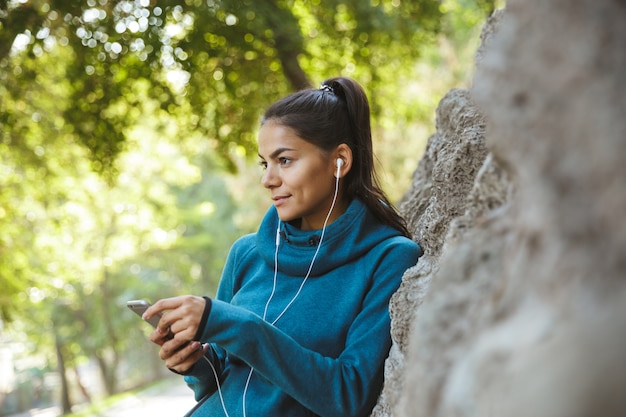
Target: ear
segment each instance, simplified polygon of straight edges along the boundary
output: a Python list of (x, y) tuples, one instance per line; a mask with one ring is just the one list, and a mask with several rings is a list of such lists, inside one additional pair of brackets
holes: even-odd
[(342, 143), (333, 151), (332, 156), (333, 161), (341, 160), (343, 164), (337, 164), (337, 161), (334, 165), (335, 169), (335, 176), (338, 172), (340, 178), (345, 176), (350, 170), (352, 165), (353, 159), (352, 151), (350, 147), (346, 144)]

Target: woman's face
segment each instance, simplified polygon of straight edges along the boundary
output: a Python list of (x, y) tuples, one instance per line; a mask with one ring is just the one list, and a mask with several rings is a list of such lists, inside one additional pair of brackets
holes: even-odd
[[(258, 151), (261, 163), (265, 170), (262, 180), (263, 186), (268, 189), (281, 221), (285, 222), (301, 219), (300, 229), (311, 230), (321, 229), (332, 203), (335, 190), (335, 177), (336, 167), (332, 158), (320, 148), (298, 137), (292, 129), (270, 120), (261, 127), (258, 138)], [(329, 224), (345, 211), (345, 206), (338, 202), (329, 220)]]

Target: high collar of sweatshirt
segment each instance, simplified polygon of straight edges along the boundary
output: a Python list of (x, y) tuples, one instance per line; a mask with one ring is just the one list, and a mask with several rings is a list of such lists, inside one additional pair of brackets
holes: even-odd
[[(277, 230), (279, 230), (278, 269), (280, 273), (299, 278), (305, 278), (315, 255), (310, 277), (321, 276), (338, 267), (364, 255), (370, 250), (384, 240), (401, 235), (397, 230), (382, 224), (376, 219), (361, 200), (354, 199), (343, 214), (325, 229), (322, 237), (322, 230), (302, 230), (288, 223), (279, 222), (276, 209), (272, 206), (266, 214), (259, 228), (256, 238), (257, 248), (264, 261), (273, 269), (276, 250)], [(315, 254), (321, 240), (321, 245), (316, 256)]]

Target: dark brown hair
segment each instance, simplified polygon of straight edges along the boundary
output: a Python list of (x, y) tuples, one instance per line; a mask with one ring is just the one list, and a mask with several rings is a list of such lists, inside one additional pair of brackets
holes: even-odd
[(276, 102), (268, 108), (261, 123), (271, 120), (290, 128), (300, 137), (326, 151), (331, 151), (343, 142), (350, 147), (353, 155), (352, 170), (344, 177), (345, 183), (344, 189), (349, 199), (359, 197), (380, 221), (396, 229), (410, 239), (410, 233), (403, 218), (397, 212), (381, 188), (375, 170), (370, 121), (370, 110), (367, 97), (363, 89), (355, 80), (345, 77), (336, 77), (325, 80), (320, 89), (307, 89), (296, 92)]

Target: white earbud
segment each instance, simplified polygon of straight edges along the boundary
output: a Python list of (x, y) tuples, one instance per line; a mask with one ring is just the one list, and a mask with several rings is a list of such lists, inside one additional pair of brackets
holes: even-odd
[(337, 158), (336, 161), (337, 170), (336, 177), (339, 178), (340, 176), (340, 170), (344, 163), (343, 159), (339, 158)]

